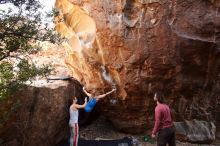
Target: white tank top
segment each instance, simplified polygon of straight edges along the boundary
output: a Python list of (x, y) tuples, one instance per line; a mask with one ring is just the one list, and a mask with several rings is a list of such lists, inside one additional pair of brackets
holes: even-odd
[(70, 106), (69, 110), (70, 114), (70, 118), (69, 123), (70, 124), (78, 123), (78, 110), (73, 110)]

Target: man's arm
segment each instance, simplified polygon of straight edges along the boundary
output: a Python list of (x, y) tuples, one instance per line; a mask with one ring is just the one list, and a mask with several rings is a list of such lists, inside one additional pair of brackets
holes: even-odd
[(155, 109), (155, 122), (154, 127), (152, 133), (152, 137), (154, 138), (159, 129), (161, 118), (161, 112), (157, 109)]
[(87, 96), (91, 97), (91, 93), (87, 92), (85, 89), (85, 87), (82, 88), (84, 92), (85, 92)]
[(115, 91), (116, 91), (116, 89), (112, 89), (112, 90), (104, 94), (100, 95), (99, 95), (96, 97), (97, 99), (98, 100), (105, 97), (106, 96), (110, 94)]

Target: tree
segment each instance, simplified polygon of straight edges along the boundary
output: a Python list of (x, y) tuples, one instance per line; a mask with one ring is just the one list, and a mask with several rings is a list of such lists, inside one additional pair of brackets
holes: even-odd
[(39, 46), (35, 45), (40, 41), (49, 41), (54, 42), (58, 40), (58, 38), (52, 29), (48, 28), (48, 24), (42, 22), (41, 12), (39, 10), (41, 6), (38, 0), (0, 0), (0, 5), (9, 3), (14, 5), (16, 12), (11, 10), (7, 11), (0, 10), (0, 100), (7, 97), (17, 89), (25, 82), (30, 79), (36, 76), (44, 76), (48, 74), (51, 70), (51, 66), (45, 65), (41, 67), (38, 67), (30, 61), (29, 54), (35, 52), (39, 50)]

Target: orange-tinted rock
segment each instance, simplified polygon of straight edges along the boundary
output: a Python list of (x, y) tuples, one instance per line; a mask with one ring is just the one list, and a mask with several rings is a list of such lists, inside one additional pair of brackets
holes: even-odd
[[(99, 104), (99, 110), (108, 117), (117, 128), (129, 132), (139, 132), (152, 127), (153, 115), (155, 104), (152, 99), (154, 92), (161, 90), (165, 92), (168, 102), (174, 113), (176, 121), (187, 119), (200, 119), (214, 122), (219, 128), (220, 118), (216, 115), (220, 114), (220, 87), (219, 83), (220, 77), (220, 48), (219, 41), (220, 21), (219, 1), (215, 0), (200, 1), (196, 0), (128, 0), (114, 1), (110, 0), (100, 1), (96, 0), (92, 1), (84, 0), (79, 1), (73, 0), (72, 7), (78, 5), (81, 9), (78, 14), (86, 17), (92, 22), (91, 18), (95, 21), (96, 27), (95, 41), (88, 41), (93, 45), (83, 46), (84, 37), (76, 36), (80, 43), (80, 48), (72, 47), (72, 51), (66, 61), (74, 76), (89, 90), (96, 89), (98, 93), (102, 93), (116, 87), (118, 92), (108, 97)], [(75, 30), (75, 25), (70, 25), (68, 18), (64, 22), (72, 32)], [(74, 46), (74, 44), (70, 38), (69, 41), (70, 46)], [(85, 34), (91, 30), (86, 28)], [(84, 23), (79, 19), (80, 23)]]

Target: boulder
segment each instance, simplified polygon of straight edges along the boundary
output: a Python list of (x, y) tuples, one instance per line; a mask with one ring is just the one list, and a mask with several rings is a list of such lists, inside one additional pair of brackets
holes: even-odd
[[(69, 102), (72, 96), (81, 97), (82, 89), (81, 85), (77, 82), (73, 80), (69, 81), (62, 81), (58, 80), (52, 81), (47, 82), (46, 80), (39, 80), (37, 81), (33, 81), (32, 86), (27, 86), (19, 91), (13, 96), (6, 101), (11, 102), (18, 103), (18, 107), (13, 104), (12, 103), (10, 115), (4, 126), (5, 127), (0, 127), (0, 137), (4, 140), (4, 144), (9, 145), (13, 142), (10, 141), (14, 138), (17, 144), (15, 145), (13, 141), (14, 146), (19, 145), (36, 146), (53, 146), (59, 143), (60, 141), (68, 139), (68, 134), (69, 132), (68, 127), (68, 123), (69, 111), (68, 113)], [(0, 104), (4, 106), (4, 102), (1, 102)]]
[[(108, 0), (103, 1), (73, 0), (69, 1), (65, 0), (57, 0), (57, 2), (65, 4), (68, 3), (68, 9), (64, 9), (57, 5), (58, 10), (62, 12), (61, 17), (67, 18), (61, 23), (72, 32), (72, 36), (61, 31), (62, 36), (66, 35), (69, 52), (65, 62), (75, 78), (86, 87), (88, 91), (96, 90), (97, 94), (101, 94), (117, 87), (117, 92), (104, 99), (98, 106), (99, 111), (107, 117), (117, 128), (126, 132), (139, 133), (153, 126), (155, 104), (152, 99), (154, 93), (158, 91), (163, 91), (166, 95), (167, 102), (170, 106), (173, 112), (175, 121), (191, 120), (195, 119), (209, 121), (213, 121), (218, 129), (220, 121), (219, 115), (220, 107), (220, 100), (219, 96), (220, 90), (220, 52), (219, 33), (220, 29), (219, 1), (215, 0), (200, 1), (196, 0), (127, 0), (116, 1)], [(71, 16), (66, 17), (62, 15), (65, 10), (65, 14), (79, 17), (74, 20), (80, 24), (88, 21), (91, 26), (91, 30), (87, 24), (78, 26), (69, 22), (72, 21)], [(88, 38), (90, 45), (85, 46), (82, 42), (86, 41), (89, 33), (93, 39), (95, 35), (95, 40)], [(76, 8), (81, 10), (74, 14)], [(96, 33), (94, 34), (94, 28), (96, 28)], [(82, 18), (88, 18), (87, 21)]]
[(180, 140), (184, 141), (188, 141), (192, 143), (211, 143), (215, 141), (216, 126), (215, 126), (213, 122), (200, 121), (196, 120), (194, 120), (190, 121), (176, 122), (174, 124), (175, 126), (177, 139)]

